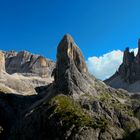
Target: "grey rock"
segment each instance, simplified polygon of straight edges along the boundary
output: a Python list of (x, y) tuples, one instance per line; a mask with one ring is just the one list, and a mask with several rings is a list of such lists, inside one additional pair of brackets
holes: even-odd
[(71, 137), (73, 138), (70, 139), (75, 140), (98, 140), (99, 136), (99, 132), (101, 131), (90, 128), (82, 128), (78, 133)]

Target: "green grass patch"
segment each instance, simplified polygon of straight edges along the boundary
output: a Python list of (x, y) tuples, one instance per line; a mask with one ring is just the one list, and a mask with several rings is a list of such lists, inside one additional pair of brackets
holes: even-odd
[(63, 122), (65, 129), (69, 129), (70, 128), (74, 125), (76, 128), (83, 127), (88, 126), (86, 127), (99, 128), (104, 129), (107, 124), (105, 120), (101, 118), (96, 119), (92, 119), (94, 118), (80, 106), (80, 104), (75, 101), (70, 97), (62, 95), (61, 95), (54, 97), (51, 101), (51, 106), (55, 106), (54, 113), (55, 117), (56, 116)]
[(132, 109), (129, 105), (125, 104), (122, 104), (118, 99), (114, 97), (110, 94), (106, 92), (104, 93), (103, 93), (99, 96), (99, 100), (103, 103), (105, 108), (110, 110), (111, 108), (111, 110), (114, 109), (119, 111), (130, 116), (134, 116), (134, 113)]

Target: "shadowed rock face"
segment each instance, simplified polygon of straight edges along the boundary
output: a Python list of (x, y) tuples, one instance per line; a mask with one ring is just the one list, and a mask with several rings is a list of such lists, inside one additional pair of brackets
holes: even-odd
[(138, 80), (140, 80), (140, 38), (138, 41), (138, 52), (136, 57), (134, 56), (134, 52), (130, 52), (128, 48), (126, 48), (126, 50), (124, 52), (123, 62), (119, 68), (118, 72), (119, 74), (125, 82), (129, 83), (133, 83), (137, 81)]
[(73, 95), (85, 93), (92, 94), (96, 94), (96, 93), (93, 87), (94, 87), (94, 80), (90, 75), (88, 72), (85, 60), (82, 53), (75, 43), (71, 36), (67, 34), (66, 34), (61, 41), (58, 46), (57, 51), (57, 60), (56, 67), (54, 71), (55, 84), (59, 91), (65, 94)]
[(121, 76), (124, 80), (124, 81), (129, 83), (134, 81), (135, 79), (135, 77), (134, 72), (133, 74), (135, 67), (134, 69), (134, 64), (136, 60), (134, 54), (134, 52), (129, 52), (129, 48), (126, 48), (125, 52), (124, 50), (123, 62), (121, 66), (119, 67), (119, 71), (118, 71)]
[(115, 88), (123, 88), (129, 91), (129, 92), (133, 92), (140, 93), (140, 89), (139, 85), (140, 79), (140, 38), (138, 41), (138, 52), (136, 56), (134, 56), (134, 52), (130, 52), (128, 47), (125, 49), (123, 57), (123, 61), (118, 70), (112, 77), (104, 81), (106, 82), (106, 83)]

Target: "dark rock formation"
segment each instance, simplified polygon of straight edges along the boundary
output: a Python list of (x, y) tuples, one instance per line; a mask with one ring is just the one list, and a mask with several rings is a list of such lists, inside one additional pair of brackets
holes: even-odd
[(6, 70), (9, 74), (18, 73), (29, 73), (37, 75), (43, 77), (48, 77), (50, 76), (55, 65), (55, 63), (54, 62), (43, 57), (38, 55), (34, 55), (26, 51), (22, 51), (18, 53), (13, 51), (8, 51), (10, 52), (5, 52), (6, 66)]
[(113, 76), (106, 80), (105, 79), (105, 83), (106, 83), (115, 88), (123, 88), (131, 92), (140, 92), (140, 87), (139, 89), (138, 85), (140, 78), (140, 40), (138, 40), (138, 52), (136, 56), (134, 56), (134, 52), (130, 52), (129, 49), (130, 48), (126, 48), (125, 52), (124, 50), (123, 62), (120, 66), (118, 70)]
[(133, 68), (134, 66), (134, 61), (135, 59), (134, 52), (129, 52), (129, 48), (126, 48), (125, 52), (124, 50), (123, 62), (118, 71), (118, 72), (125, 81), (129, 83), (134, 81), (135, 77)]
[(129, 51), (128, 47), (124, 52), (123, 62), (118, 71), (118, 75), (119, 73), (120, 75), (125, 81), (126, 82), (130, 83), (134, 83), (135, 81), (140, 80), (140, 39), (138, 42), (138, 53), (136, 57), (134, 56), (134, 52), (129, 52)]

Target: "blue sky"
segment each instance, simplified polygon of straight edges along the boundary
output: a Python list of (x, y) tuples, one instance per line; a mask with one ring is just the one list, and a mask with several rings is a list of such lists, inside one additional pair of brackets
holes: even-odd
[(76, 42), (83, 52), (86, 60), (90, 57), (95, 56), (99, 57), (100, 56), (114, 50), (124, 50), (125, 46), (130, 46), (130, 48), (137, 48), (137, 39), (140, 38), (140, 0), (0, 0), (0, 49), (5, 50), (27, 50), (31, 52), (43, 55), (54, 60), (55, 60), (56, 48), (63, 35), (66, 33), (68, 33), (72, 35)]

